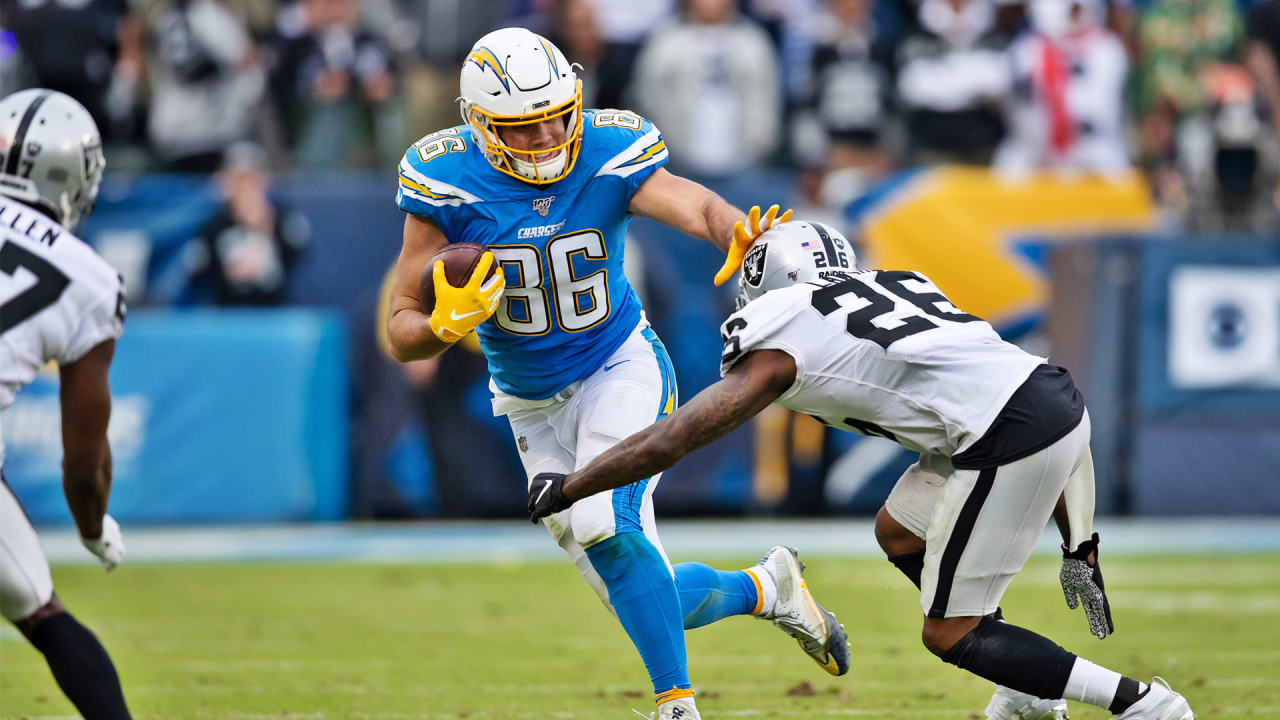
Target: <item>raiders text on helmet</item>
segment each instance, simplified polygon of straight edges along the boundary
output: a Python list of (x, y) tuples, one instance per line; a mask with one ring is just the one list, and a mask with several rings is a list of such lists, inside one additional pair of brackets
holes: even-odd
[(14, 93), (0, 100), (0, 193), (43, 210), (73, 233), (93, 208), (105, 164), (99, 132), (93, 119), (81, 104), (63, 93), (42, 89), (30, 89)]

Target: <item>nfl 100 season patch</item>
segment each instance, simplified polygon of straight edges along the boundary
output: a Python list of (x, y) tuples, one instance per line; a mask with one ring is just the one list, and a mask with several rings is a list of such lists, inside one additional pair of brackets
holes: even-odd
[(532, 208), (542, 216), (547, 216), (549, 212), (551, 204), (556, 198), (556, 196), (547, 196), (549, 197), (535, 198), (532, 202)]

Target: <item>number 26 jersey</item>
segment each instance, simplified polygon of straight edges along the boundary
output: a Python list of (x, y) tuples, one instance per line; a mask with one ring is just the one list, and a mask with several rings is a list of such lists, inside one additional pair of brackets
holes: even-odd
[(495, 315), (476, 329), (496, 386), (505, 393), (528, 399), (544, 399), (596, 371), (641, 322), (640, 302), (622, 270), (630, 198), (644, 181), (666, 163), (668, 155), (661, 133), (648, 121), (633, 113), (615, 110), (585, 110), (582, 115), (581, 148), (570, 174), (555, 183), (538, 187), (496, 171), (473, 142), (467, 126), (457, 126), (427, 136), (411, 147), (400, 164), (397, 204), (403, 210), (430, 220), (451, 243), (469, 241), (488, 245), (505, 274), (506, 289)]
[(963, 452), (984, 435), (1011, 396), (1045, 358), (1034, 356), (1001, 339), (987, 322), (956, 309), (922, 273), (897, 271), (859, 271), (767, 292), (730, 317), (721, 328), (725, 346), (721, 364), (722, 376), (746, 353), (758, 349), (784, 350), (796, 360), (797, 380), (774, 402), (812, 416), (835, 428), (888, 438), (913, 451), (950, 456)]

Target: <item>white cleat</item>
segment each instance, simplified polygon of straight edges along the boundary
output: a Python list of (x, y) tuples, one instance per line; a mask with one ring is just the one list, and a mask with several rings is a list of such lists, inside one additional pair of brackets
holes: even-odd
[(985, 711), (986, 720), (1067, 720), (1068, 716), (1067, 704), (1063, 699), (1049, 700), (1043, 699), (1002, 686), (998, 685)]
[(659, 705), (656, 713), (652, 713), (646, 716), (638, 711), (632, 710), (635, 714), (647, 720), (700, 720), (700, 715), (697, 709), (693, 698), (689, 697), (669, 701)]
[(774, 625), (796, 640), (804, 651), (829, 673), (838, 676), (849, 672), (850, 654), (848, 642), (844, 629), (830, 612), (821, 607), (809, 592), (802, 575), (804, 566), (798, 561), (795, 549), (777, 545), (769, 551), (752, 570), (761, 570), (769, 575), (776, 588), (776, 599), (772, 607), (762, 610), (759, 617), (772, 621)]
[(1171, 689), (1165, 680), (1157, 676), (1152, 681), (1145, 695), (1121, 714), (1114, 716), (1114, 720), (1194, 720), (1194, 714), (1185, 698)]

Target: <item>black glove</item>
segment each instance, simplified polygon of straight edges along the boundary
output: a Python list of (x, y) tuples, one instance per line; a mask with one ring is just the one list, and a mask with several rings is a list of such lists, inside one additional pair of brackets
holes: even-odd
[[(1060, 575), (1060, 580), (1068, 607), (1074, 609), (1082, 603), (1088, 621), (1091, 633), (1101, 639), (1114, 632), (1114, 626), (1099, 563), (1099, 535), (1094, 533), (1091, 540), (1082, 543), (1074, 553), (1063, 544), (1063, 559)], [(1089, 561), (1090, 553), (1094, 559)]]
[(558, 473), (543, 472), (534, 477), (529, 488), (528, 511), (531, 520), (535, 525), (543, 518), (564, 510), (572, 505), (572, 501), (565, 498), (562, 490), (566, 475)]

